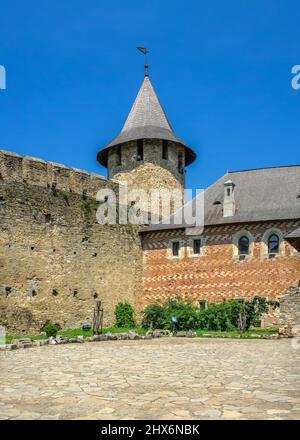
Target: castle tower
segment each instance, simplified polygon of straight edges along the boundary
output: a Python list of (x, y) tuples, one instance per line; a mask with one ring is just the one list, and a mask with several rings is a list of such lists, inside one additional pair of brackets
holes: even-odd
[(148, 66), (146, 65), (145, 77), (125, 123), (119, 135), (97, 154), (97, 160), (104, 166), (108, 168), (108, 177), (121, 182), (127, 182), (128, 190), (135, 189), (142, 189), (148, 192), (153, 189), (180, 189), (183, 193), (185, 186), (185, 167), (194, 161), (196, 157), (194, 151), (184, 144), (182, 140), (176, 136), (154, 90), (148, 75)]

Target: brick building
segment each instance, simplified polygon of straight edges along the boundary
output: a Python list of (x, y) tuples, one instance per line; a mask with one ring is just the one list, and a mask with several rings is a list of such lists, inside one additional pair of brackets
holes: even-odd
[(151, 225), (142, 231), (143, 251), (143, 300), (145, 304), (177, 295), (197, 301), (202, 304), (232, 298), (248, 298), (258, 295), (273, 299), (283, 294), (289, 286), (297, 285), (300, 278), (300, 166), (293, 167), (280, 167), (227, 173), (204, 192), (204, 228), (200, 236), (191, 235), (192, 227), (173, 225)]

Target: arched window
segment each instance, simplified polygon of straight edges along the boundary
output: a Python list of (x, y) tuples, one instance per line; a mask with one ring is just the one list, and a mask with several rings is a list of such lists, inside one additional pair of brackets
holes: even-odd
[(279, 246), (280, 242), (279, 238), (277, 234), (271, 234), (268, 239), (268, 253), (270, 254), (279, 253)]
[(238, 242), (238, 247), (239, 255), (248, 255), (249, 253), (249, 238), (246, 236), (241, 236)]

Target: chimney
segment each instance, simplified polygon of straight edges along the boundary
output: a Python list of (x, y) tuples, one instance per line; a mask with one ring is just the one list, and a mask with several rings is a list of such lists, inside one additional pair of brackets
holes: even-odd
[(223, 217), (230, 217), (234, 216), (235, 212), (235, 206), (234, 189), (235, 185), (234, 184), (231, 180), (229, 180), (224, 183), (224, 192), (223, 213)]

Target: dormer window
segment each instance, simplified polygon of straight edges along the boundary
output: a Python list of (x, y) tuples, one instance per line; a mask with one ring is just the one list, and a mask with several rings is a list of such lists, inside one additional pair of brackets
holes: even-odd
[(168, 142), (167, 140), (163, 140), (162, 147), (162, 158), (166, 160), (168, 160)]
[(137, 153), (136, 160), (139, 161), (143, 161), (143, 139), (139, 139), (138, 141), (137, 139)]

